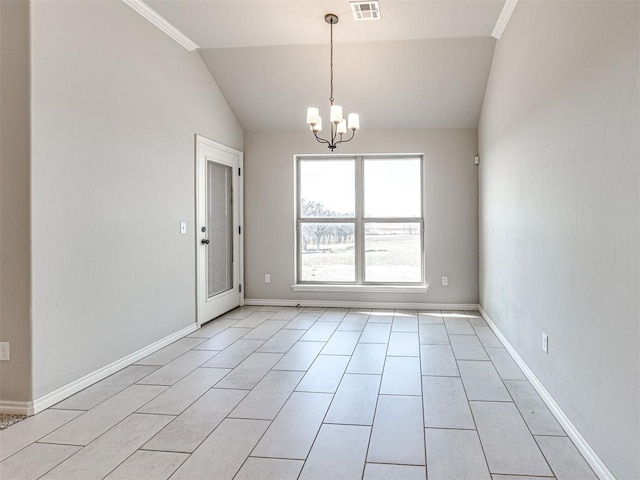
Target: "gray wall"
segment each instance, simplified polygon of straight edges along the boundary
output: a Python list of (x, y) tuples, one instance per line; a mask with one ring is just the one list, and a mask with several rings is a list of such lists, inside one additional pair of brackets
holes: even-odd
[(0, 362), (0, 400), (7, 401), (25, 402), (31, 399), (31, 337), (29, 309), (30, 305), (29, 162), (29, 3), (25, 1), (0, 1), (0, 253), (0, 341), (11, 342), (11, 362)]
[[(313, 293), (292, 291), (291, 286), (294, 282), (294, 154), (330, 153), (326, 146), (318, 144), (310, 133), (302, 132), (278, 133), (247, 133), (245, 140), (245, 266), (246, 299), (266, 299), (397, 302), (420, 303), (478, 303), (477, 168), (472, 161), (477, 152), (477, 133), (475, 129), (446, 130), (387, 131), (371, 132), (363, 128), (352, 142), (338, 147), (336, 153), (425, 153), (426, 195), (426, 277), (430, 287), (426, 294), (395, 294)], [(441, 287), (440, 280), (441, 275), (449, 275), (449, 287)], [(264, 284), (264, 273), (271, 273), (271, 284)], [(301, 123), (305, 112), (301, 109)]]
[[(503, 38), (497, 42), (479, 129), (480, 158), (480, 303), (615, 476), (620, 479), (640, 479), (639, 410), (639, 264), (639, 111), (640, 95), (638, 80), (640, 4), (636, 2), (519, 2)], [(549, 334), (549, 355), (541, 351), (541, 332)]]
[[(36, 398), (177, 331), (195, 322), (194, 135), (199, 134), (241, 150), (244, 134), (197, 52), (187, 52), (123, 3), (110, 1), (56, 1), (32, 3), (32, 120), (33, 370), (34, 394)], [(179, 235), (179, 221), (187, 221), (189, 234)]]

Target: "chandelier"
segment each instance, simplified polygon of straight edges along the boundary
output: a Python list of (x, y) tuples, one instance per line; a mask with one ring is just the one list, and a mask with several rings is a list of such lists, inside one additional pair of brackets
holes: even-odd
[[(333, 88), (334, 90), (333, 73), (333, 25), (338, 23), (339, 20), (337, 15), (329, 13), (325, 15), (325, 20), (330, 26), (330, 95), (329, 99), (330, 103), (330, 130), (328, 139), (322, 138), (317, 134), (322, 131), (322, 119), (319, 114), (319, 109), (315, 107), (307, 107), (307, 124), (318, 142), (327, 144), (328, 148), (333, 152), (338, 144), (348, 142), (353, 139), (355, 133), (359, 128), (359, 115), (355, 113), (350, 113), (347, 120), (343, 116), (342, 107), (339, 105), (334, 105)], [(347, 138), (343, 138), (349, 128), (351, 135)]]

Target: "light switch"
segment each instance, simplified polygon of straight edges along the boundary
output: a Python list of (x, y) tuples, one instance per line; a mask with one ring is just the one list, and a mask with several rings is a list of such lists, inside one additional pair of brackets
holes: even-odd
[(182, 234), (186, 234), (187, 232), (187, 226), (186, 222), (181, 222), (180, 225), (180, 233)]

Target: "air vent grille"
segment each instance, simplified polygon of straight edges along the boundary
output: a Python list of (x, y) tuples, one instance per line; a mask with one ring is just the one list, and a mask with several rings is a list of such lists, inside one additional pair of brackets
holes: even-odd
[(358, 21), (379, 20), (380, 18), (380, 10), (378, 1), (351, 1), (350, 4), (354, 20)]

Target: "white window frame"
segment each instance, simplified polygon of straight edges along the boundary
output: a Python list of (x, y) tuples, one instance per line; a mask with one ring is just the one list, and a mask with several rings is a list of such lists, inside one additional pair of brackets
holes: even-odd
[[(291, 287), (295, 291), (360, 292), (425, 293), (428, 287), (425, 282), (426, 277), (425, 232), (425, 161), (423, 153), (411, 153), (407, 154), (370, 154), (348, 155), (294, 155), (295, 197), (294, 219), (295, 223), (295, 274), (296, 283)], [(420, 251), (421, 269), (421, 280), (417, 282), (379, 282), (365, 281), (365, 223), (419, 223), (421, 252)], [(420, 159), (420, 192), (421, 196), (419, 217), (364, 217), (364, 161), (372, 159), (399, 160), (400, 159)], [(354, 223), (355, 264), (355, 278), (353, 282), (301, 281), (301, 226), (305, 223)], [(355, 217), (302, 217), (301, 212), (300, 161), (350, 160), (355, 161)]]

